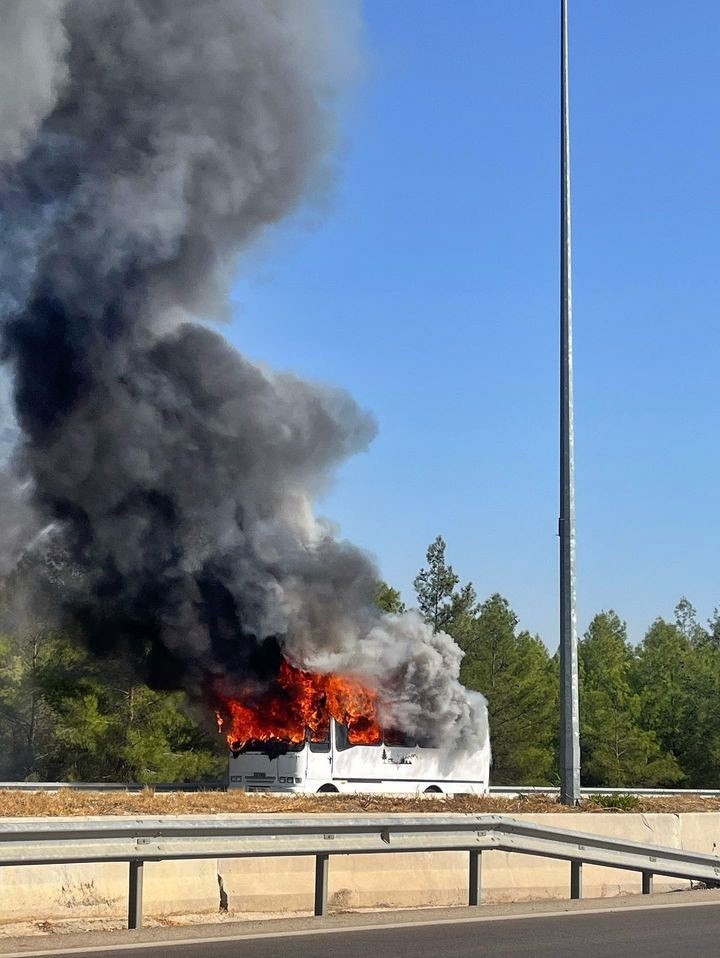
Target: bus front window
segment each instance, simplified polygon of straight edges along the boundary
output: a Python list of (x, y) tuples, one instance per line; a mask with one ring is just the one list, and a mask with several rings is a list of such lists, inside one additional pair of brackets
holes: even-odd
[(246, 753), (260, 753), (273, 760), (282, 754), (301, 752), (305, 745), (304, 741), (294, 743), (282, 741), (274, 739), (262, 740), (255, 740), (251, 739), (243, 743), (236, 742), (231, 745), (231, 751), (235, 756)]

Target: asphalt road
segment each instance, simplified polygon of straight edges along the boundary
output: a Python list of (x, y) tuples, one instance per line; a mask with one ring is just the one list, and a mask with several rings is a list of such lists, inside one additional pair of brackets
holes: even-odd
[(437, 958), (602, 958), (706, 958), (720, 953), (720, 908), (716, 905), (699, 905), (690, 907), (672, 907), (599, 913), (583, 913), (499, 920), (447, 922), (332, 931), (207, 941), (199, 939), (190, 943), (101, 949), (63, 952), (53, 951), (54, 958), (83, 954), (83, 958), (108, 958), (113, 955), (135, 958), (273, 958), (285, 954), (298, 958)]

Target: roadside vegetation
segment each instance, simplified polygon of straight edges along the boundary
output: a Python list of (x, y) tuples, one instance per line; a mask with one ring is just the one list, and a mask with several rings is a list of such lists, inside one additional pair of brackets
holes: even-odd
[[(221, 780), (227, 769), (227, 752), (211, 716), (194, 711), (183, 692), (154, 690), (138, 682), (125, 659), (94, 656), (69, 635), (25, 614), (22, 627), (17, 627), (12, 596), (22, 590), (22, 568), (0, 582), (0, 781), (199, 782)], [(671, 787), (720, 788), (720, 612), (703, 627), (688, 599), (680, 599), (672, 622), (656, 618), (638, 645), (631, 645), (623, 619), (611, 609), (597, 613), (580, 641), (582, 784), (591, 787)], [(460, 679), (470, 688), (483, 692), (488, 699), (494, 762), (491, 779), (494, 784), (557, 784), (558, 663), (539, 635), (518, 629), (518, 620), (507, 599), (496, 593), (481, 602), (471, 582), (463, 583), (446, 558), (446, 544), (440, 536), (428, 547), (425, 563), (414, 582), (416, 595), (410, 603), (435, 629), (450, 632), (465, 652)], [(404, 612), (406, 605), (397, 589), (379, 582), (376, 602), (386, 613)]]
[(720, 812), (720, 798), (705, 798), (698, 796), (624, 796), (634, 801), (615, 801), (612, 796), (589, 796), (577, 809), (563, 805), (554, 797), (541, 795), (513, 798), (489, 796), (395, 796), (326, 794), (310, 795), (289, 795), (246, 793), (237, 791), (177, 792), (156, 792), (149, 788), (136, 792), (100, 792), (78, 791), (66, 788), (55, 792), (39, 792), (0, 790), (0, 818), (45, 816), (53, 817), (121, 815), (146, 815), (150, 816), (192, 814), (204, 815), (257, 813), (290, 815), (309, 813), (334, 814), (451, 814), (455, 813), (513, 815), (521, 813), (544, 814), (587, 812), (599, 814), (709, 812)]

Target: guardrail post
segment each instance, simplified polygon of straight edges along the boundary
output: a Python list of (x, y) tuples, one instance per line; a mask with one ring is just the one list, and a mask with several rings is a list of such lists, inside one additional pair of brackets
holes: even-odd
[(642, 894), (647, 895), (651, 894), (653, 890), (653, 873), (649, 871), (643, 870), (642, 873)]
[(571, 861), (570, 890), (570, 898), (573, 900), (578, 900), (582, 898), (582, 862), (578, 861)]
[(144, 862), (141, 860), (131, 860), (129, 863), (129, 884), (128, 907), (128, 929), (136, 929), (142, 927), (143, 913), (143, 868)]
[(482, 850), (471, 849), (469, 852), (469, 895), (468, 902), (469, 906), (479, 906), (481, 899), (482, 863)]
[(327, 908), (329, 857), (327, 853), (316, 854), (315, 879), (314, 915), (321, 918), (327, 914)]

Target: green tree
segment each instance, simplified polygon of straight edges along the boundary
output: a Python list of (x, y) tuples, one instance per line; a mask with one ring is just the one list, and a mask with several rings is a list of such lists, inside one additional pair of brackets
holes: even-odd
[(689, 642), (701, 644), (708, 640), (708, 634), (704, 628), (698, 624), (696, 610), (686, 597), (682, 597), (676, 606), (674, 611), (676, 627)]
[(55, 715), (55, 731), (47, 762), (50, 777), (56, 779), (133, 781), (151, 783), (222, 777), (226, 760), (226, 751), (220, 737), (203, 728), (191, 717), (189, 705), (183, 692), (154, 691), (138, 681), (126, 660), (119, 658), (98, 660), (71, 646), (63, 657), (56, 659), (43, 675), (47, 698)]
[(426, 552), (427, 568), (421, 569), (414, 581), (414, 587), (417, 595), (419, 610), (427, 622), (432, 625), (434, 632), (442, 631), (449, 622), (452, 616), (454, 591), (459, 579), (450, 565), (446, 563), (445, 554), (446, 544), (442, 536), (437, 536), (434, 542), (430, 544)]
[(183, 692), (154, 692), (137, 679), (137, 665), (122, 657), (96, 658), (68, 634), (40, 622), (23, 622), (13, 598), (23, 590), (22, 575), (36, 576), (36, 567), (26, 566), (0, 582), (0, 779), (123, 781), (151, 782), (193, 780), (222, 777), (226, 768), (226, 747), (207, 716), (196, 718)]
[(420, 612), (428, 623), (432, 625), (434, 632), (444, 631), (457, 638), (477, 610), (477, 597), (471, 582), (457, 589), (459, 579), (452, 567), (446, 563), (445, 555), (446, 543), (440, 535), (428, 548), (426, 555), (428, 567), (420, 570), (414, 582)]
[(717, 706), (720, 695), (720, 645), (712, 635), (720, 633), (716, 619), (711, 619), (709, 632), (698, 625), (695, 611), (687, 600), (683, 598), (675, 609), (675, 623), (669, 623), (659, 618), (649, 628), (638, 651), (638, 686), (642, 704), (642, 725), (654, 733), (664, 749), (673, 754), (686, 776), (685, 784), (692, 787), (720, 787), (720, 717)]
[(636, 683), (641, 701), (641, 722), (644, 728), (653, 732), (664, 750), (674, 755), (684, 769), (686, 763), (687, 737), (692, 718), (693, 707), (690, 690), (695, 654), (693, 641), (698, 635), (691, 617), (678, 616), (676, 608), (676, 625), (659, 618), (652, 623), (637, 651)]
[(709, 631), (704, 634), (706, 641), (712, 643), (715, 647), (720, 648), (720, 609), (715, 608), (712, 616), (708, 623), (709, 627)]
[(621, 787), (663, 785), (675, 784), (684, 777), (676, 758), (663, 749), (655, 733), (642, 727), (642, 701), (637, 689), (637, 665), (634, 653), (627, 639), (626, 627), (614, 611), (596, 614), (579, 646), (581, 721), (581, 755), (583, 780), (589, 785)]
[(376, 604), (381, 611), (387, 614), (399, 614), (405, 612), (406, 608), (399, 591), (393, 588), (384, 581), (379, 581), (376, 586), (375, 597)]
[(42, 677), (44, 667), (55, 657), (62, 642), (62, 633), (36, 623), (13, 632), (6, 632), (0, 638), (0, 735), (3, 747), (0, 757), (0, 775), (6, 779), (42, 778), (48, 749), (54, 733), (54, 716), (46, 697)]
[(461, 669), (461, 680), (467, 687), (481, 691), (487, 697), (493, 758), (493, 781), (499, 784), (540, 784), (553, 782), (556, 765), (557, 687), (556, 667), (540, 638), (525, 631), (516, 633), (517, 617), (504, 597), (495, 593), (471, 615), (464, 615), (462, 633), (456, 637), (465, 653)]
[(450, 598), (442, 629), (449, 634), (464, 648), (471, 640), (473, 632), (475, 618), (478, 612), (477, 596), (472, 583), (468, 583), (459, 589), (455, 590)]
[(135, 722), (127, 732), (121, 754), (128, 778), (142, 782), (198, 781), (221, 778), (226, 771), (227, 751), (223, 740), (215, 733), (206, 731), (192, 718), (186, 697), (183, 692), (160, 693), (139, 685), (135, 690)]
[(688, 708), (686, 712), (682, 758), (688, 777), (688, 783), (695, 787), (720, 788), (720, 711), (717, 706), (720, 701), (720, 646), (712, 640), (703, 647), (696, 648), (691, 658), (687, 686)]

